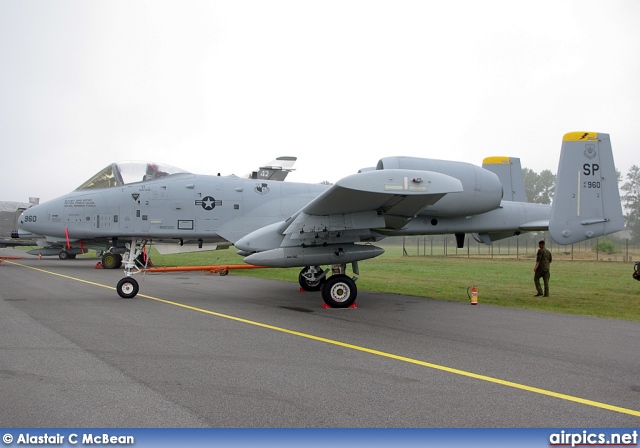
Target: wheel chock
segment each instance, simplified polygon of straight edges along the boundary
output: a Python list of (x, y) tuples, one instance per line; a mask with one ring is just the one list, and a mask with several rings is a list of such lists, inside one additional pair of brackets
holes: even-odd
[(349, 307), (343, 308), (335, 308), (331, 307), (325, 303), (323, 301), (322, 307), (325, 309), (356, 309), (357, 307), (356, 301), (351, 305)]
[(104, 269), (104, 267), (101, 262), (99, 262), (95, 265), (94, 269)]

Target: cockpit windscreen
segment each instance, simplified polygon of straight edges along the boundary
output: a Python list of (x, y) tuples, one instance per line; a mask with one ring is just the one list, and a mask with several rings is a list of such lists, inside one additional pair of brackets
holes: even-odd
[(167, 176), (188, 172), (179, 168), (164, 164), (151, 162), (127, 161), (110, 164), (101, 170), (80, 186), (75, 190), (116, 187), (126, 185), (133, 183), (149, 181)]

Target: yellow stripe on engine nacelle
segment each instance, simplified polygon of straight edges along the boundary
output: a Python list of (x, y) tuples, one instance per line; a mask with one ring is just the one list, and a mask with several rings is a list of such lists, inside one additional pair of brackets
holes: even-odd
[(582, 141), (597, 140), (599, 135), (595, 132), (572, 132), (564, 134), (563, 141)]
[(494, 156), (492, 157), (486, 157), (483, 161), (483, 165), (502, 164), (511, 164), (510, 157), (498, 156)]

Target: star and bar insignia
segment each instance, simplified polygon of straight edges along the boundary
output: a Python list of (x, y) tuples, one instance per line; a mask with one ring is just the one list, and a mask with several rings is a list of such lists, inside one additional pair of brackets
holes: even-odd
[(205, 196), (202, 200), (195, 200), (195, 205), (201, 205), (203, 209), (208, 211), (212, 210), (217, 206), (221, 206), (223, 201), (219, 200), (215, 200), (213, 197), (209, 196)]

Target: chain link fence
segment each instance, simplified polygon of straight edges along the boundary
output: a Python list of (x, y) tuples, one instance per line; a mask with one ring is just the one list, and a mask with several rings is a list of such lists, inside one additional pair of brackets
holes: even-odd
[(434, 256), (480, 258), (499, 258), (528, 259), (535, 258), (540, 240), (545, 240), (547, 249), (551, 251), (555, 260), (585, 261), (628, 262), (640, 260), (640, 244), (634, 243), (629, 239), (599, 238), (569, 245), (560, 245), (555, 243), (545, 231), (519, 236), (496, 241), (490, 246), (478, 242), (469, 235), (465, 235), (463, 248), (458, 248), (455, 235), (449, 235), (396, 237), (384, 239), (385, 245), (401, 246), (403, 256)]

